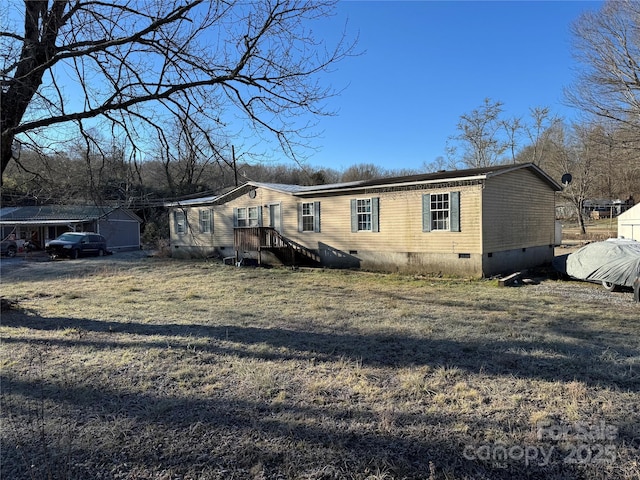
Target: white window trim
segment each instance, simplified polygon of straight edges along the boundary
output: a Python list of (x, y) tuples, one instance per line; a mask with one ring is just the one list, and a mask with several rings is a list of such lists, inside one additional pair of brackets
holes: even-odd
[[(449, 192), (431, 194), (430, 199), (430, 219), (431, 231), (450, 231), (450, 196)], [(438, 208), (439, 204), (446, 204), (446, 208), (442, 207)]]
[[(187, 216), (185, 211), (181, 210), (174, 210), (174, 228), (176, 235), (181, 236), (187, 234)], [(182, 229), (179, 229), (180, 224), (182, 227)], [(181, 222), (179, 221), (179, 217), (181, 217)]]
[[(257, 206), (234, 207), (234, 228), (262, 227), (262, 210), (261, 206)], [(255, 209), (256, 215), (255, 217), (250, 217), (250, 211)], [(239, 225), (241, 219), (247, 223), (244, 225)], [(241, 211), (244, 215), (244, 218), (240, 218)], [(255, 222), (254, 224), (251, 224), (251, 220)]]
[(199, 209), (199, 230), (201, 234), (213, 234), (213, 209)]
[(371, 198), (364, 198), (362, 199), (356, 199), (357, 229), (358, 232), (372, 232), (372, 203)]
[[(447, 192), (440, 192), (422, 195), (422, 226), (423, 232), (461, 232), (460, 219), (460, 198), (461, 196), (459, 191), (451, 191)], [(432, 197), (439, 195), (448, 195), (448, 209), (436, 209), (432, 210)], [(434, 213), (439, 212), (447, 212), (447, 228), (434, 228)]]
[[(361, 233), (365, 232), (376, 233), (380, 233), (380, 197), (370, 197), (366, 198), (357, 198), (351, 199), (351, 233)], [(360, 215), (369, 215), (370, 223), (370, 228), (365, 229), (361, 229)], [(369, 201), (370, 208), (370, 212), (359, 212), (358, 205), (359, 201)]]

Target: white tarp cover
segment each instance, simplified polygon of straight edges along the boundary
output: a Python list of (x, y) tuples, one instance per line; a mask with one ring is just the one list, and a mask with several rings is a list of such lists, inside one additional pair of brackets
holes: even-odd
[(640, 274), (640, 242), (626, 239), (611, 239), (603, 242), (595, 242), (585, 246), (573, 253), (568, 255), (566, 262), (566, 273), (572, 277), (583, 280), (601, 282), (605, 281), (622, 286), (632, 287), (634, 281)]

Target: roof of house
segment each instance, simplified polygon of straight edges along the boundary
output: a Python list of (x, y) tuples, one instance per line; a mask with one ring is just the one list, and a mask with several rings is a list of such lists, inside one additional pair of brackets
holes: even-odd
[(519, 164), (497, 165), (487, 167), (447, 171), (442, 170), (434, 173), (430, 173), (390, 178), (383, 178), (365, 181), (359, 186), (375, 186), (393, 184), (431, 182), (466, 179), (477, 178), (488, 178), (521, 169), (529, 169), (558, 192), (563, 188), (560, 185), (535, 164), (529, 163)]
[(531, 163), (526, 164), (502, 165), (480, 168), (438, 172), (414, 175), (347, 182), (342, 183), (307, 186), (254, 182), (249, 181), (246, 185), (265, 188), (293, 195), (299, 195), (323, 193), (337, 193), (341, 191), (356, 190), (385, 186), (427, 183), (436, 183), (446, 181), (459, 180), (485, 179), (521, 169), (528, 169), (545, 182), (555, 191), (559, 191), (563, 188), (539, 167)]
[(250, 181), (221, 195), (212, 197), (191, 198), (181, 201), (174, 202), (164, 205), (169, 207), (205, 204), (212, 202), (223, 203), (235, 197), (240, 193), (252, 188), (263, 188), (295, 196), (304, 196), (320, 194), (343, 193), (371, 188), (417, 184), (439, 183), (449, 181), (480, 180), (522, 169), (528, 169), (546, 183), (555, 191), (559, 191), (563, 188), (546, 173), (536, 165), (531, 163), (523, 164), (499, 165), (481, 168), (447, 171), (414, 175), (337, 183), (307, 186), (290, 184), (268, 183)]
[(640, 203), (639, 203), (619, 215), (618, 218), (620, 220), (629, 220), (636, 219), (640, 218)]
[(194, 198), (188, 198), (164, 203), (164, 207), (169, 207), (188, 206), (195, 205), (212, 202), (218, 198), (218, 195), (209, 196)]
[[(45, 205), (43, 206), (32, 206), (8, 208), (3, 208), (0, 212), (0, 224), (48, 224), (71, 223), (79, 223), (91, 221), (104, 217), (121, 208), (119, 207), (97, 206), (69, 205)], [(128, 212), (131, 216), (140, 220), (134, 213)]]
[(273, 183), (253, 182), (251, 181), (247, 184), (257, 187), (266, 188), (292, 194), (308, 193), (312, 193), (330, 190), (343, 189), (359, 186), (365, 181), (360, 180), (360, 181), (345, 182), (341, 183), (315, 185), (307, 186), (291, 184), (281, 184)]

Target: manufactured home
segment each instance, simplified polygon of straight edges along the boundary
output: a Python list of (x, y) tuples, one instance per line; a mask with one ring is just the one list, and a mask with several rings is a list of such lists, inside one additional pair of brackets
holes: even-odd
[(555, 233), (555, 193), (561, 189), (560, 185), (534, 164), (517, 164), (325, 185), (306, 186), (249, 182), (222, 195), (169, 204), (172, 255), (178, 257), (217, 256), (239, 262), (249, 259), (262, 263), (304, 263), (329, 267), (478, 276), (487, 276), (550, 263), (554, 255)]

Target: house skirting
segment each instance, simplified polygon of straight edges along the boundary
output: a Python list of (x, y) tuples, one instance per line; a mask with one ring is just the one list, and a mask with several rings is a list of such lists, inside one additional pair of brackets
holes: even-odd
[(526, 247), (495, 252), (485, 253), (483, 256), (483, 275), (486, 277), (499, 274), (511, 273), (552, 263), (554, 255), (554, 245), (548, 245)]
[(440, 274), (456, 276), (463, 276), (482, 277), (482, 258), (481, 254), (459, 253), (437, 253), (415, 252), (385, 252), (363, 251), (353, 251), (349, 253), (352, 260), (357, 260), (357, 267), (368, 270), (405, 273), (426, 274)]
[(322, 255), (325, 266), (360, 268), (367, 270), (373, 270), (393, 272), (452, 275), (456, 276), (487, 277), (500, 274), (510, 273), (551, 263), (554, 255), (554, 245), (545, 245), (530, 247), (520, 248), (483, 254), (462, 252), (450, 253), (404, 252), (389, 252), (353, 251), (346, 254), (330, 256)]
[[(400, 252), (356, 251), (345, 252), (323, 245), (316, 251), (322, 260), (322, 266), (333, 268), (359, 268), (364, 270), (407, 273), (440, 274), (458, 276), (485, 277), (517, 271), (551, 263), (555, 251), (552, 245), (521, 248), (483, 254), (462, 252), (454, 253)], [(205, 258), (216, 257), (223, 258), (235, 255), (233, 246), (223, 247), (175, 245), (172, 248), (172, 256), (176, 258)], [(279, 264), (280, 262), (276, 256), (264, 250), (261, 257), (264, 264)], [(243, 252), (240, 257), (257, 259), (257, 252)]]

